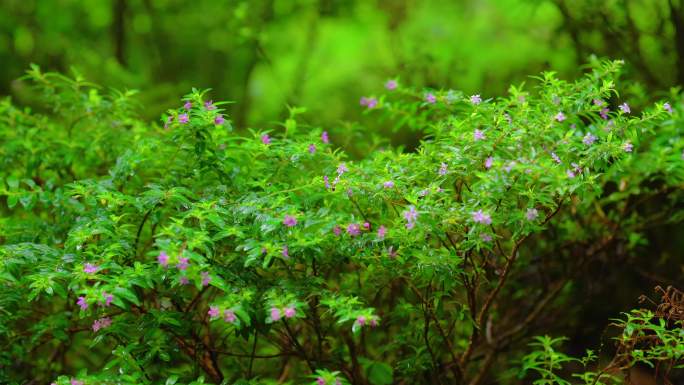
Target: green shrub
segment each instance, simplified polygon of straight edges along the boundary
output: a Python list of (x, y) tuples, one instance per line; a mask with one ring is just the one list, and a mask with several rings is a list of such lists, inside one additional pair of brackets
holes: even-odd
[[(645, 227), (681, 221), (682, 151), (680, 105), (660, 103), (644, 111), (630, 111), (614, 90), (620, 63), (602, 63), (577, 82), (561, 81), (548, 72), (537, 78), (534, 91), (512, 86), (508, 96), (493, 99), (446, 90), (414, 90), (401, 85), (382, 96), (361, 99), (370, 116), (383, 115), (391, 124), (419, 130), (425, 139), (413, 153), (381, 144), (359, 161), (349, 161), (321, 129), (298, 124), (296, 108), (277, 132), (234, 133), (221, 103), (211, 103), (206, 91), (193, 91), (157, 125), (137, 119), (131, 93), (104, 92), (89, 83), (31, 69), (28, 75), (45, 94), (48, 113), (36, 114), (5, 101), (0, 106), (0, 208), (2, 215), (0, 278), (0, 382), (111, 383), (310, 383), (315, 384), (482, 383), (487, 379), (510, 383), (522, 371), (515, 361), (524, 355), (527, 335), (548, 331), (549, 317), (558, 316), (587, 267), (611, 246), (636, 251)], [(650, 199), (662, 200), (656, 213), (643, 203)]]

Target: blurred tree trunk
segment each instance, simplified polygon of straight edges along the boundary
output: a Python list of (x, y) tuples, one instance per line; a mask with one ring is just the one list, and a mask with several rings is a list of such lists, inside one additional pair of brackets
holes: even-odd
[(670, 12), (670, 17), (674, 27), (675, 41), (675, 46), (677, 57), (676, 63), (677, 67), (677, 84), (684, 86), (684, 17), (681, 4), (677, 8), (672, 0), (668, 0)]
[(115, 57), (121, 66), (126, 66), (125, 51), (125, 24), (126, 0), (114, 0), (112, 14), (113, 12), (112, 35)]

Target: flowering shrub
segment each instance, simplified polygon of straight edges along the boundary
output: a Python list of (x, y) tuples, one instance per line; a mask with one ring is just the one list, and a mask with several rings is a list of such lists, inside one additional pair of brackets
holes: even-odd
[[(212, 102), (205, 91), (193, 90), (155, 126), (135, 118), (130, 93), (105, 93), (89, 83), (32, 69), (28, 75), (45, 94), (50, 111), (39, 115), (5, 100), (0, 106), (2, 224), (0, 275), (0, 382), (33, 380), (61, 384), (146, 383), (309, 383), (313, 384), (482, 383), (488, 378), (512, 382), (513, 358), (523, 353), (531, 331), (545, 330), (549, 317), (559, 316), (572, 293), (572, 284), (612, 247), (636, 250), (645, 227), (682, 220), (681, 187), (684, 176), (680, 112), (675, 100), (640, 111), (631, 110), (614, 89), (620, 63), (603, 63), (575, 83), (563, 81), (546, 72), (532, 92), (513, 86), (505, 97), (407, 89), (398, 79), (387, 82), (383, 96), (364, 96), (360, 103), (368, 114), (423, 133), (425, 139), (415, 153), (387, 147), (354, 162), (332, 143), (326, 131), (301, 124), (294, 108), (280, 130), (235, 134), (221, 102)], [(657, 213), (644, 203), (653, 198), (664, 200)]]

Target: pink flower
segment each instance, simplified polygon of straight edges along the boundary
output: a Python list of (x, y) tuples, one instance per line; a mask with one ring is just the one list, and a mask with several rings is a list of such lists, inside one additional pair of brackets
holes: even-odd
[(178, 120), (180, 124), (184, 124), (188, 123), (189, 119), (189, 117), (187, 113), (183, 113), (178, 116)]
[(224, 312), (224, 321), (226, 322), (233, 323), (235, 322), (237, 318), (233, 310), (227, 309)]
[(270, 316), (273, 321), (277, 321), (280, 320), (281, 316), (281, 314), (279, 309), (275, 307), (272, 307), (270, 311)]
[(471, 103), (475, 105), (481, 104), (482, 100), (479, 94), (475, 94), (477, 95), (472, 95), (470, 98)]
[(493, 239), (491, 235), (486, 233), (482, 233), (481, 232), (480, 237), (484, 242), (489, 242)]
[(340, 163), (337, 169), (337, 173), (340, 175), (342, 175), (344, 173), (349, 171), (345, 163)]
[(82, 310), (86, 310), (88, 307), (87, 300), (86, 302), (86, 297), (82, 296), (79, 296), (78, 299), (77, 304), (81, 309)]
[(95, 320), (92, 325), (92, 328), (94, 332), (98, 332), (101, 327), (100, 322), (99, 320)]
[(106, 292), (103, 292), (103, 296), (105, 300), (104, 305), (106, 307), (110, 306), (113, 300), (113, 295)]
[(633, 148), (633, 144), (630, 142), (628, 141), (623, 144), (623, 150), (626, 152), (632, 152)]
[(289, 250), (287, 245), (284, 245), (282, 251), (282, 255), (285, 259), (289, 259)]
[(214, 124), (219, 125), (221, 125), (225, 123), (225, 120), (222, 114), (218, 114), (214, 120)]
[(369, 323), (371, 327), (372, 328), (376, 327), (378, 324), (377, 320), (375, 318), (371, 318), (370, 323)]
[(317, 384), (318, 385), (326, 385), (326, 382), (324, 378), (319, 376), (316, 380)]
[(555, 118), (558, 122), (562, 122), (562, 121), (566, 120), (566, 117), (563, 112), (558, 112), (558, 113), (555, 117)]
[(329, 136), (327, 131), (323, 131), (321, 135), (321, 139), (323, 143), (328, 144), (329, 142)]
[(83, 382), (81, 381), (76, 380), (78, 379), (73, 378), (70, 381), (70, 385), (83, 385)]
[(358, 316), (355, 322), (358, 326), (364, 326), (366, 322), (366, 318), (363, 316)]
[(525, 213), (526, 218), (528, 221), (532, 221), (536, 219), (538, 217), (538, 213), (537, 209), (533, 208), (528, 208), (526, 214)]
[(623, 112), (627, 114), (631, 113), (631, 110), (628, 104), (625, 102), (619, 106), (619, 109)]
[(372, 97), (361, 97), (360, 101), (360, 105), (365, 106), (369, 109), (373, 109), (374, 108), (378, 105), (378, 101), (376, 98)]
[(488, 213), (484, 213), (481, 209), (472, 213), (473, 219), (474, 222), (488, 225), (492, 223), (491, 217)]
[(406, 228), (410, 230), (410, 229), (414, 228), (417, 218), (418, 214), (415, 208), (415, 206), (411, 205), (407, 211), (404, 211), (403, 216), (406, 221), (407, 221), (406, 226)]
[(296, 311), (294, 307), (288, 307), (284, 309), (284, 312), (285, 318), (289, 319), (294, 317), (296, 315)]
[(91, 274), (96, 273), (99, 269), (99, 267), (95, 265), (90, 263), (86, 263), (84, 266), (83, 271), (86, 273)]
[(671, 114), (673, 113), (673, 110), (670, 104), (666, 102), (666, 103), (663, 104), (663, 109)]
[(493, 161), (493, 157), (489, 156), (485, 161), (485, 167), (486, 169), (490, 169), (492, 167)]
[(167, 267), (168, 265), (169, 258), (165, 251), (161, 251), (157, 259), (159, 264), (164, 267)]
[(261, 137), (261, 139), (262, 143), (266, 145), (270, 145), (271, 144), (271, 140), (268, 134), (263, 134)]
[(390, 180), (391, 181), (387, 181), (383, 183), (384, 188), (389, 189), (393, 188), (394, 186), (394, 182)]
[(201, 283), (204, 287), (208, 286), (211, 281), (211, 277), (208, 272), (201, 272)]
[(574, 178), (576, 176), (573, 170), (567, 170), (566, 173), (569, 179), (570, 178)]
[(189, 284), (189, 278), (188, 280), (187, 276), (181, 276), (179, 279), (179, 281), (181, 285), (185, 285)]
[(101, 329), (107, 328), (107, 327), (111, 326), (112, 321), (109, 317), (105, 317), (100, 319), (93, 322), (92, 327), (93, 331), (96, 332)]
[(559, 164), (561, 163), (561, 161), (557, 154), (556, 154), (553, 152), (552, 151), (551, 156), (556, 163)]
[(481, 130), (477, 129), (474, 132), (474, 140), (476, 141), (485, 139), (485, 135), (484, 134)]
[(335, 225), (333, 228), (333, 232), (336, 236), (340, 236), (342, 232), (342, 228), (338, 225)]
[(347, 233), (351, 236), (358, 236), (360, 233), (360, 225), (358, 224), (352, 223), (347, 226)]
[(602, 119), (607, 120), (608, 118), (608, 114), (610, 110), (606, 107), (607, 108), (602, 108), (599, 113)]
[(393, 79), (390, 79), (385, 83), (385, 87), (386, 89), (391, 91), (396, 89), (398, 87), (398, 83), (397, 80)]
[(297, 221), (295, 217), (290, 215), (285, 215), (283, 222), (287, 227), (293, 227), (297, 225)]
[(205, 101), (204, 105), (207, 110), (215, 110), (216, 108), (217, 107), (213, 105), (213, 101), (212, 100), (210, 100), (206, 102)]
[(425, 96), (425, 101), (430, 104), (434, 104), (436, 102), (436, 98), (434, 94), (430, 93), (426, 93)]
[(311, 144), (308, 146), (308, 150), (310, 154), (314, 154), (316, 152), (316, 148), (315, 144)]
[(210, 306), (210, 308), (208, 312), (208, 314), (212, 319), (218, 317), (220, 312), (218, 306)]
[(371, 226), (369, 222), (364, 222), (363, 225), (364, 230), (368, 231), (369, 229), (370, 231), (370, 226)]
[(188, 101), (187, 100), (184, 104), (184, 109), (189, 110), (192, 108), (192, 102)]
[(596, 106), (601, 106), (605, 103), (600, 99), (593, 99), (593, 104)]
[(385, 226), (381, 225), (378, 229), (377, 234), (378, 238), (382, 240), (386, 235), (387, 234), (387, 230)]
[(186, 270), (189, 265), (189, 258), (185, 257), (179, 257), (179, 261), (177, 265), (176, 264), (177, 269), (182, 270)]

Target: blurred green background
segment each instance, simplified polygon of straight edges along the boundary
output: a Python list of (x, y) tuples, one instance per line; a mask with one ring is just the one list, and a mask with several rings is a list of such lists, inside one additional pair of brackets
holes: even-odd
[(73, 68), (93, 82), (120, 89), (131, 88), (140, 89), (141, 113), (147, 118), (156, 120), (165, 109), (179, 105), (179, 98), (192, 88), (213, 88), (213, 98), (236, 101), (229, 112), (237, 127), (269, 128), (287, 115), (287, 105), (307, 106), (309, 112), (304, 116), (309, 122), (328, 127), (344, 127), (344, 122), (358, 120), (362, 111), (358, 106), (358, 97), (380, 92), (385, 79), (397, 77), (403, 84), (434, 88), (453, 88), (487, 97), (503, 93), (510, 83), (518, 84), (539, 71), (553, 69), (565, 77), (576, 76), (591, 55), (626, 59), (633, 98), (644, 97), (644, 89), (653, 97), (684, 81), (684, 1), (678, 0), (267, 0), (238, 1), (190, 0), (1, 0), (0, 5), (0, 94), (10, 95), (29, 106), (33, 98), (26, 84), (17, 80), (32, 62), (46, 70), (68, 72)]

